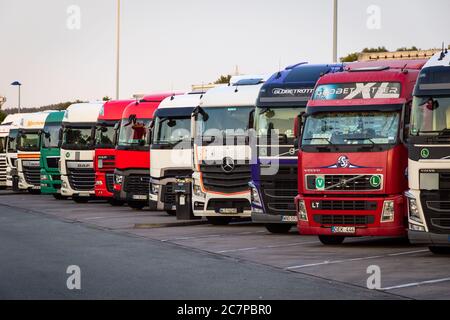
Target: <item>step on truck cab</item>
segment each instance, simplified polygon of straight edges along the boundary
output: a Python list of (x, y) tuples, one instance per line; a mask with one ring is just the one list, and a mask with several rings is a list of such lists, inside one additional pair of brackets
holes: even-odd
[(203, 92), (193, 92), (183, 95), (172, 96), (163, 100), (154, 114), (154, 120), (152, 126), (152, 141), (150, 149), (150, 161), (151, 165), (150, 170), (150, 193), (149, 197), (151, 210), (165, 211), (170, 215), (176, 215), (176, 195), (174, 189), (177, 177), (192, 177), (192, 148), (190, 130), (191, 132), (191, 116), (193, 109), (199, 105)]
[(447, 50), (437, 54), (430, 59), (421, 72), (415, 89), (409, 142), (409, 161), (408, 165), (409, 181), (409, 190), (406, 194), (409, 204), (409, 238), (412, 243), (427, 244), (433, 253), (450, 253), (450, 55)]
[(149, 129), (155, 112), (162, 100), (175, 94), (171, 93), (158, 93), (144, 96), (140, 101), (134, 102), (127, 106), (123, 112), (118, 135), (118, 141), (116, 149), (116, 165), (114, 177), (114, 198), (118, 201), (126, 201), (129, 207), (140, 210), (149, 205), (150, 167), (150, 140)]
[(21, 116), (20, 114), (15, 114), (11, 115), (7, 115), (3, 121), (0, 126), (0, 189), (5, 189), (9, 186), (11, 186), (11, 184), (8, 185), (7, 174), (8, 163), (7, 156), (7, 142), (9, 134), (11, 129), (15, 130), (14, 129), (16, 122)]
[(46, 119), (50, 112), (38, 112), (24, 115), (20, 124), (17, 139), (17, 160), (18, 184), (19, 190), (26, 190), (34, 194), (40, 193), (40, 132), (44, 127)]
[(71, 197), (75, 202), (82, 203), (86, 202), (95, 197), (95, 174), (93, 161), (94, 155), (94, 147), (95, 129), (99, 113), (104, 103), (100, 102), (80, 103), (72, 104), (66, 109), (63, 120), (62, 129), (60, 166), (62, 186), (61, 187), (61, 195), (65, 197)]
[(13, 191), (19, 191), (18, 184), (17, 159), (17, 138), (21, 121), (23, 114), (15, 114), (13, 118), (11, 119), (10, 124), (9, 132), (6, 141), (6, 160), (7, 164), (6, 171), (6, 183), (7, 187), (11, 187)]
[(48, 194), (52, 195), (57, 199), (61, 199), (61, 176), (59, 168), (61, 137), (62, 123), (65, 111), (56, 111), (48, 114), (43, 130), (40, 133), (40, 155), (41, 153), (40, 162), (40, 174), (41, 194)]
[(413, 89), (420, 71), (427, 60), (385, 60), (381, 61), (349, 64), (347, 71), (326, 75), (319, 79), (312, 97), (308, 103), (304, 123), (299, 122), (302, 132), (298, 166), (299, 182), (299, 195), (296, 200), (299, 221), (298, 228), (300, 233), (306, 235), (318, 235), (321, 242), (325, 244), (341, 244), (346, 237), (369, 236), (407, 236), (407, 209), (404, 193), (407, 188), (407, 143), (409, 119)]
[(107, 199), (111, 205), (123, 205), (124, 201), (115, 200), (113, 196), (115, 161), (116, 134), (117, 132), (116, 128), (121, 121), (123, 112), (128, 105), (134, 101), (132, 100), (112, 100), (114, 101), (109, 101), (104, 104), (99, 114), (95, 131), (95, 155), (94, 159), (95, 179), (95, 196), (98, 198)]
[(305, 62), (288, 67), (284, 70), (274, 74), (265, 82), (260, 91), (256, 104), (254, 128), (257, 140), (256, 161), (252, 161), (252, 180), (251, 184), (252, 206), (252, 221), (258, 223), (264, 223), (267, 229), (273, 233), (287, 233), (297, 222), (294, 199), (298, 193), (297, 172), (297, 156), (298, 150), (295, 142), (294, 131), (294, 121), (306, 109), (306, 105), (314, 90), (315, 85), (320, 76), (342, 70), (343, 64), (309, 64)]
[(198, 107), (193, 110), (192, 117), (191, 133), (194, 149), (192, 194), (193, 214), (198, 217), (206, 217), (210, 223), (218, 225), (228, 224), (232, 218), (251, 218), (250, 195), (251, 166), (250, 129), (252, 127), (254, 110), (260, 89), (267, 76), (257, 76), (253, 77), (232, 78), (229, 86), (219, 87), (211, 89), (204, 94)]

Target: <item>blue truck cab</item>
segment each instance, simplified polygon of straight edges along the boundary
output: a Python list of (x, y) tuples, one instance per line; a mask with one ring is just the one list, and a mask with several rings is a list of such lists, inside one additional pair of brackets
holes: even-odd
[(308, 101), (313, 92), (317, 81), (323, 74), (342, 71), (344, 64), (317, 64), (299, 63), (276, 73), (262, 86), (256, 104), (253, 124), (256, 136), (257, 146), (252, 153), (253, 159), (252, 164), (251, 198), (252, 222), (264, 224), (270, 233), (287, 233), (297, 222), (294, 199), (298, 192), (297, 158), (298, 148), (295, 141), (294, 128), (295, 119), (305, 110)]

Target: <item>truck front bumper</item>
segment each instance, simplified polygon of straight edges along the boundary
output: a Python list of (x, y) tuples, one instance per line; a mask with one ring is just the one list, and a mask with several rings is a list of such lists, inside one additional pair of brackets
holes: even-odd
[(408, 236), (411, 243), (416, 244), (434, 245), (443, 246), (449, 246), (450, 248), (450, 234), (441, 234), (426, 232), (409, 230), (408, 232)]

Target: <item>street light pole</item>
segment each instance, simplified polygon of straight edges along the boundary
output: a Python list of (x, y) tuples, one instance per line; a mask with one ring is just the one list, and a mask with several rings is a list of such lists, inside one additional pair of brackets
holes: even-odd
[(116, 100), (120, 99), (119, 98), (120, 82), (119, 84), (120, 78), (120, 18), (121, 20), (120, 12), (121, 8), (120, 4), (120, 0), (117, 0), (117, 17), (116, 44)]
[(333, 62), (336, 63), (337, 63), (337, 44), (338, 38), (337, 40), (338, 30), (338, 0), (333, 0)]
[(21, 86), (22, 84), (18, 81), (14, 81), (14, 82), (10, 84), (13, 86), (18, 86), (18, 113), (21, 113)]

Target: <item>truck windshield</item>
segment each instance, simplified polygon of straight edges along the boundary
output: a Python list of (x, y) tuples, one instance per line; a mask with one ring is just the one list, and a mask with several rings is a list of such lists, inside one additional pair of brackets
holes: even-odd
[(198, 127), (197, 133), (203, 136), (231, 136), (248, 135), (248, 127), (250, 114), (254, 107), (205, 107), (203, 109), (207, 115), (206, 120), (203, 115), (199, 114), (197, 123)]
[(60, 138), (59, 140), (61, 127), (62, 126), (54, 124), (56, 125), (49, 125), (45, 126), (42, 135), (41, 134), (42, 140), (42, 147), (45, 148), (58, 148), (60, 143)]
[[(266, 137), (270, 134), (276, 134), (278, 130), (278, 132), (280, 143), (287, 144), (289, 140), (292, 144), (294, 137), (294, 133), (293, 129), (294, 125), (294, 120), (305, 108), (293, 108), (256, 108), (255, 115), (255, 129), (258, 137)], [(270, 142), (270, 138), (266, 141)]]
[(97, 123), (95, 131), (95, 144), (97, 148), (101, 147), (106, 148), (114, 148), (115, 132), (114, 125), (115, 127), (116, 122), (114, 121), (107, 121), (109, 122), (105, 122)]
[(62, 147), (65, 149), (87, 150), (93, 148), (93, 127), (65, 127), (63, 132)]
[(189, 115), (185, 117), (180, 117), (170, 118), (166, 117), (160, 118), (159, 116), (156, 120), (154, 131), (153, 144), (162, 144), (173, 145), (190, 139), (190, 132), (191, 120)]
[(370, 111), (366, 112), (340, 112), (320, 113), (309, 116), (306, 121), (303, 133), (302, 144), (305, 145), (364, 145), (368, 144), (374, 145), (395, 144), (397, 140), (400, 116), (399, 112), (389, 112)]
[(450, 130), (450, 97), (415, 97), (413, 103), (412, 112), (411, 135), (438, 135)]
[(19, 133), (17, 139), (17, 149), (20, 151), (39, 151), (40, 147), (40, 142), (39, 133), (36, 131), (31, 132), (23, 131), (19, 131)]
[(5, 153), (6, 147), (6, 137), (0, 137), (0, 153)]
[(17, 151), (17, 142), (18, 130), (16, 129), (12, 129), (11, 131), (10, 129), (9, 135), (7, 141), (7, 152), (10, 153), (16, 153)]
[(118, 147), (124, 147), (128, 149), (141, 149), (144, 147), (149, 147), (148, 139), (147, 138), (149, 130), (149, 125), (152, 119), (123, 119), (121, 123), (119, 136)]

